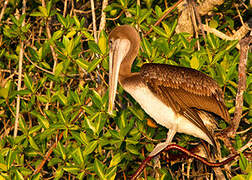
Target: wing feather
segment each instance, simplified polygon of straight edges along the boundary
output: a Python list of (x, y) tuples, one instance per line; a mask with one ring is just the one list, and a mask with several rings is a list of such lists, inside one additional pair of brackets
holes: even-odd
[[(224, 102), (223, 94), (221, 89), (216, 82), (211, 78), (205, 74), (196, 70), (189, 68), (175, 66), (163, 64), (155, 64), (149, 63), (143, 65), (141, 69), (141, 76), (143, 80), (153, 92), (154, 90), (158, 94), (160, 93), (165, 94), (170, 92), (168, 91), (174, 89), (178, 97), (181, 97), (182, 101), (177, 102), (179, 103), (183, 102), (187, 107), (190, 107), (200, 109), (214, 113), (222, 118), (229, 123), (230, 121), (230, 117)], [(164, 102), (171, 99), (166, 100), (165, 98), (162, 98)], [(159, 90), (162, 88), (164, 90)], [(165, 102), (169, 104), (169, 102)]]
[(163, 102), (171, 107), (175, 112), (179, 113), (184, 116), (203, 131), (209, 138), (214, 146), (216, 148), (216, 143), (212, 135), (203, 122), (198, 113), (198, 109), (211, 112), (221, 117), (228, 122), (230, 121), (230, 117), (228, 113), (227, 109), (225, 105), (222, 91), (218, 85), (213, 79), (206, 75), (198, 71), (193, 69), (162, 64), (155, 64), (149, 63), (142, 66), (140, 73), (142, 80), (150, 89), (154, 94), (160, 98)]

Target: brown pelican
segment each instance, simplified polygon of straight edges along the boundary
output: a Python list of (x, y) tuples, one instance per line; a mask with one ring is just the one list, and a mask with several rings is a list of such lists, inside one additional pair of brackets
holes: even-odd
[(126, 91), (136, 100), (149, 116), (150, 116), (159, 124), (169, 129), (166, 141), (157, 145), (149, 156), (153, 156), (165, 148), (172, 140), (176, 132), (184, 133), (190, 135), (203, 139), (212, 145), (216, 148), (216, 143), (213, 135), (213, 131), (216, 127), (215, 121), (209, 112), (216, 114), (228, 122), (230, 122), (230, 117), (224, 102), (222, 90), (214, 80), (205, 74), (194, 69), (163, 64), (146, 63), (141, 68), (140, 72), (132, 73), (131, 70), (132, 64), (138, 53), (140, 45), (140, 38), (138, 32), (132, 27), (128, 25), (122, 25), (113, 29), (109, 35), (109, 43), (110, 47), (109, 56), (109, 103), (108, 112), (112, 114), (118, 81), (125, 91)]

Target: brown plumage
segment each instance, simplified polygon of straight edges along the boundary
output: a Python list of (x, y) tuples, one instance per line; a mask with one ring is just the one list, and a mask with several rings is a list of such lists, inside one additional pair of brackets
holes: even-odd
[[(156, 64), (150, 63), (142, 65), (140, 72), (142, 79), (150, 89), (163, 99), (163, 100), (167, 105), (172, 102), (167, 102), (171, 97), (175, 103), (173, 106), (176, 112), (180, 112), (182, 108), (195, 108), (200, 109), (214, 113), (222, 118), (227, 122), (230, 123), (230, 117), (225, 105), (222, 91), (216, 82), (212, 78), (201, 72), (194, 69), (164, 64)], [(169, 98), (166, 96), (171, 96)]]
[(151, 63), (142, 65), (140, 72), (134, 73), (131, 72), (131, 66), (138, 53), (140, 45), (140, 38), (136, 30), (132, 26), (124, 25), (115, 28), (109, 35), (110, 47), (110, 65), (109, 82), (110, 86), (109, 95), (109, 113), (112, 113), (117, 85), (117, 80), (121, 85), (141, 106), (156, 122), (170, 129), (167, 135), (167, 140), (163, 143), (157, 145), (150, 155), (151, 156), (155, 155), (166, 147), (172, 140), (176, 132), (180, 132), (192, 135), (203, 139), (209, 142), (216, 148), (216, 143), (213, 135), (213, 131), (216, 127), (216, 123), (213, 117), (207, 112), (211, 112), (223, 118), (226, 122), (230, 122), (230, 117), (224, 102), (222, 90), (214, 80), (205, 74), (193, 69), (163, 64), (155, 64)]

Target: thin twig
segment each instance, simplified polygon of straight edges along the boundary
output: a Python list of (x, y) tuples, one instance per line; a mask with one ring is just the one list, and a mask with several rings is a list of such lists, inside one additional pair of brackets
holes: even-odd
[(194, 158), (200, 161), (204, 164), (211, 167), (218, 167), (222, 166), (226, 164), (234, 159), (236, 159), (234, 158), (240, 154), (236, 154), (232, 156), (221, 162), (215, 162), (217, 163), (211, 162), (209, 162), (204, 158), (196, 154), (191, 152), (183, 147), (180, 146), (175, 144), (169, 144), (165, 149), (154, 156), (149, 156), (142, 162), (140, 166), (135, 173), (131, 178), (131, 180), (135, 180), (141, 173), (146, 166), (150, 161), (152, 159), (156, 156), (160, 154), (160, 153), (164, 151), (168, 151), (174, 149), (178, 150), (188, 155), (189, 156)]
[(68, 0), (65, 0), (64, 3), (63, 17), (66, 17), (67, 3)]
[(201, 31), (204, 39), (206, 43), (206, 37), (203, 25), (202, 24), (200, 16), (197, 10), (196, 5), (194, 1), (194, 0), (192, 2), (192, 5), (197, 19), (197, 21), (200, 26)]
[(94, 37), (96, 44), (98, 42), (97, 35), (96, 20), (95, 9), (94, 4), (94, 0), (89, 1), (91, 2), (92, 17), (93, 25)]
[(99, 33), (98, 37), (100, 37), (100, 35), (101, 31), (105, 29), (106, 21), (106, 12), (103, 10), (107, 7), (108, 3), (108, 0), (103, 0), (102, 6), (102, 10), (100, 23), (99, 28)]
[(57, 141), (55, 141), (55, 143), (51, 146), (49, 150), (46, 154), (43, 160), (40, 164), (35, 170), (33, 173), (34, 175), (40, 172), (40, 170), (41, 170), (48, 159), (53, 151), (54, 147), (55, 149), (57, 145), (57, 142), (61, 140), (63, 136), (64, 132), (64, 130), (60, 135)]
[(37, 68), (49, 74), (54, 75), (54, 73), (43, 68), (39, 66), (35, 63), (32, 61), (31, 60), (25, 52), (24, 54), (25, 56), (29, 62)]
[(191, 3), (194, 1), (189, 1), (192, 2), (188, 4), (189, 12), (191, 18), (192, 24), (194, 28), (195, 34), (195, 36), (197, 40), (197, 47), (199, 51), (200, 49), (200, 45), (198, 33), (198, 29), (196, 21), (196, 15), (195, 15), (196, 13), (194, 5), (196, 4)]
[(246, 37), (239, 42), (240, 44), (241, 49), (240, 50), (240, 60), (238, 70), (238, 88), (236, 98), (236, 102), (234, 116), (233, 120), (231, 122), (231, 129), (229, 133), (228, 132), (228, 136), (233, 137), (236, 135), (236, 132), (239, 126), (242, 114), (243, 100), (243, 94), (246, 89), (246, 71), (247, 59), (248, 55), (249, 45), (252, 40), (252, 36), (248, 36), (250, 37)]
[[(20, 38), (20, 46), (19, 59), (19, 63), (18, 80), (17, 91), (20, 91), (21, 90), (22, 78), (22, 70), (24, 50), (24, 40), (21, 40)], [(16, 112), (15, 120), (14, 131), (14, 139), (17, 135), (19, 122), (20, 102), (20, 96), (18, 93), (17, 97)], [(26, 8), (26, 0), (23, 0), (22, 14), (25, 14)], [(25, 24), (25, 17), (22, 23), (22, 28)]]
[[(163, 15), (154, 25), (155, 26), (159, 25), (160, 22), (174, 9), (184, 0), (180, 0), (174, 4), (171, 8), (168, 8), (170, 9), (166, 11)], [(149, 31), (145, 34), (143, 35), (146, 36), (151, 32), (152, 32), (153, 28), (151, 27)]]
[(2, 19), (3, 18), (4, 12), (8, 4), (8, 1), (10, 0), (5, 0), (4, 5), (1, 11), (0, 18), (0, 23)]

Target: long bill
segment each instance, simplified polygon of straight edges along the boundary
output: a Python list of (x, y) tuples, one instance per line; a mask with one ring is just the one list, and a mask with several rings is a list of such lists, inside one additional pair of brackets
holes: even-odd
[(129, 40), (125, 39), (119, 39), (115, 40), (109, 52), (109, 96), (108, 113), (111, 115), (114, 107), (114, 104), (116, 93), (118, 81), (119, 72), (121, 63), (124, 59), (129, 50), (130, 44)]

